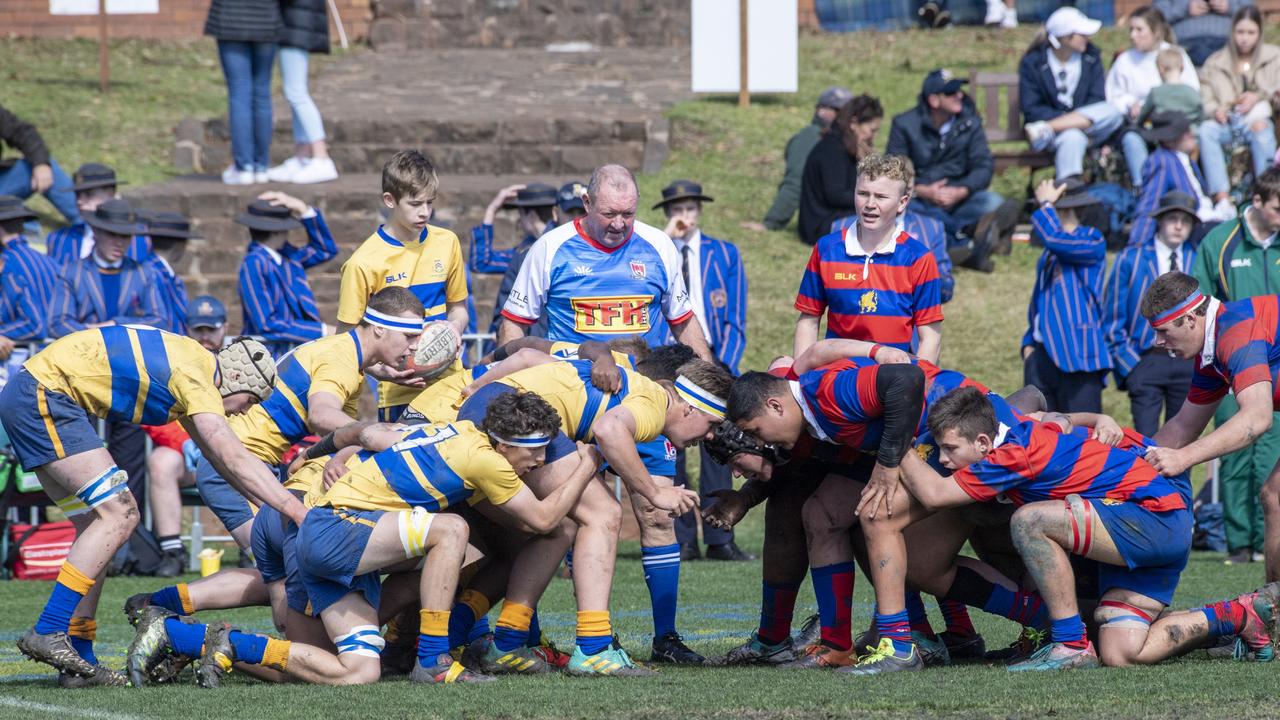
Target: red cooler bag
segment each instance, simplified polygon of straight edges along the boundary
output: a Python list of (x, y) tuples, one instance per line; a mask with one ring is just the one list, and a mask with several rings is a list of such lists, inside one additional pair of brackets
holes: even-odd
[(37, 526), (15, 523), (9, 527), (11, 546), (9, 554), (9, 563), (13, 578), (23, 580), (56, 580), (76, 535), (75, 528), (69, 520), (42, 524)]

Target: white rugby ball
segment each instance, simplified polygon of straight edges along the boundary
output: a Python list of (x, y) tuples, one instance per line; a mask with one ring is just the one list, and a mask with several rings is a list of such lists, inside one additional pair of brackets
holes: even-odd
[(415, 355), (406, 362), (406, 369), (414, 370), (417, 376), (427, 378), (438, 374), (452, 364), (458, 357), (461, 347), (461, 338), (453, 324), (447, 321), (434, 321), (426, 325), (419, 339)]

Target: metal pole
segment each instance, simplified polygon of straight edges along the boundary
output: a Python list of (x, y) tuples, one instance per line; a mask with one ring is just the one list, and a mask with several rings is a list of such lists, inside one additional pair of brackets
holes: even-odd
[(739, 59), (740, 66), (739, 79), (739, 90), (738, 103), (739, 107), (748, 107), (750, 103), (748, 63), (748, 0), (739, 0), (739, 42), (740, 46)]
[(99, 46), (99, 76), (100, 92), (106, 94), (109, 88), (108, 19), (107, 15), (106, 0), (99, 0), (98, 4)]

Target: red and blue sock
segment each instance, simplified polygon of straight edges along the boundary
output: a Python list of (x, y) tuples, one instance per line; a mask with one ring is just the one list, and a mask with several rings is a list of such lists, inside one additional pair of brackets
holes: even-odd
[(95, 583), (95, 579), (89, 577), (68, 562), (64, 562), (61, 568), (50, 596), (34, 627), (35, 632), (43, 635), (68, 632), (74, 612), (79, 603)]
[(1198, 611), (1204, 614), (1208, 623), (1209, 631), (1209, 638), (1235, 635), (1243, 628), (1246, 622), (1246, 613), (1243, 605), (1234, 600), (1225, 600), (1199, 608)]
[(884, 614), (876, 612), (874, 616), (877, 633), (882, 639), (887, 638), (892, 641), (895, 652), (901, 656), (908, 655), (915, 646), (911, 636), (911, 627), (908, 612), (904, 610), (896, 613)]
[(770, 645), (776, 645), (786, 640), (790, 635), (796, 600), (800, 583), (772, 583), (765, 581), (762, 585), (762, 598), (760, 620), (757, 636), (759, 642)]
[(852, 647), (851, 612), (855, 566), (853, 562), (845, 562), (811, 569), (811, 577), (818, 605), (821, 628), (821, 642), (825, 645), (841, 651), (847, 651)]
[(1078, 613), (1069, 617), (1052, 620), (1050, 626), (1050, 638), (1052, 642), (1059, 643), (1077, 649), (1085, 649), (1088, 645), (1085, 626)]
[(680, 546), (676, 544), (654, 547), (642, 547), (642, 561), (645, 581), (650, 595), (655, 638), (675, 632), (680, 566)]
[(939, 598), (938, 603), (946, 624), (946, 632), (960, 636), (971, 636), (977, 634), (965, 604), (958, 601)]
[(935, 635), (928, 618), (920, 593), (913, 591), (908, 591), (905, 595), (905, 603), (908, 620), (911, 631), (921, 633), (930, 638)]

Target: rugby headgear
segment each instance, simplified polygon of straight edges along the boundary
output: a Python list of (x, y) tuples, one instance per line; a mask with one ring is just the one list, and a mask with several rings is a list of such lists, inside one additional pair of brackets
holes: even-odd
[(216, 355), (221, 375), (220, 391), (222, 396), (226, 397), (239, 392), (249, 392), (260, 400), (264, 400), (271, 394), (276, 377), (276, 363), (267, 349), (260, 341), (242, 337), (234, 340)]
[(724, 421), (717, 426), (712, 440), (704, 442), (703, 446), (714, 461), (722, 465), (728, 465), (735, 455), (745, 453), (759, 456), (776, 466), (786, 464), (790, 459), (789, 453), (771, 444), (763, 444), (729, 421)]

